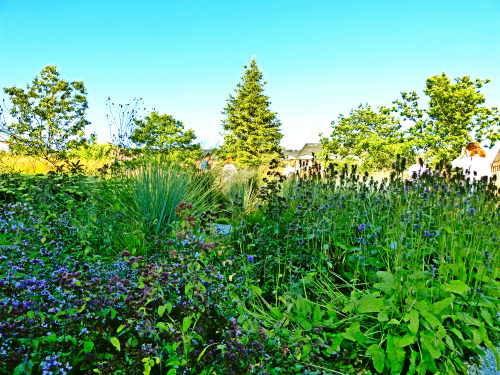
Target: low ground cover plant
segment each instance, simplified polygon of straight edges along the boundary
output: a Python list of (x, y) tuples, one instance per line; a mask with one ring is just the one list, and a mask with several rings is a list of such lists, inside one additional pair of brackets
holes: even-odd
[[(0, 339), (1, 373), (202, 374), (358, 374), (465, 374), (467, 370), (465, 362), (483, 355), (481, 347), (490, 347), (499, 359), (494, 345), (499, 342), (499, 264), (500, 214), (496, 188), (486, 184), (468, 185), (453, 171), (411, 182), (401, 180), (395, 172), (389, 180), (377, 181), (348, 167), (333, 165), (325, 179), (311, 178), (285, 181), (271, 172), (257, 196), (253, 196), (254, 183), (240, 186), (231, 201), (210, 201), (228, 192), (194, 195), (192, 202), (176, 202), (168, 220), (159, 225), (158, 196), (153, 186), (162, 178), (166, 185), (172, 169), (143, 171), (143, 179), (129, 180), (126, 173), (106, 180), (53, 173), (33, 184), (16, 175), (2, 175), (0, 217)], [(231, 214), (232, 232), (225, 237), (216, 233), (210, 225), (215, 217), (195, 200), (235, 206), (224, 211)], [(195, 172), (178, 189), (178, 200), (190, 189), (189, 181), (212, 178)], [(252, 209), (242, 209), (241, 197), (252, 193)]]

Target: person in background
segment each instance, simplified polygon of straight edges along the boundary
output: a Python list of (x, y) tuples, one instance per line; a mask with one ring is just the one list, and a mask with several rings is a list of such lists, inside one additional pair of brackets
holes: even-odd
[(288, 165), (284, 168), (284, 174), (286, 178), (289, 178), (290, 176), (295, 175), (296, 171), (295, 164), (295, 160), (291, 160)]
[(223, 174), (223, 177), (224, 181), (227, 181), (238, 171), (233, 163), (233, 159), (230, 157), (228, 157), (226, 161), (225, 165), (222, 170)]
[(200, 169), (203, 172), (207, 172), (211, 170), (212, 169), (211, 160), (211, 156), (208, 152), (208, 154), (206, 154), (203, 161), (201, 162)]
[(417, 163), (410, 166), (407, 172), (410, 180), (415, 180), (415, 179), (420, 177), (423, 173), (428, 173), (429, 171), (427, 167), (424, 163), (424, 157), (423, 155), (419, 155), (415, 158)]
[(462, 168), (464, 176), (472, 181), (473, 180), (481, 180), (482, 177), (489, 177), (491, 173), (491, 167), (489, 163), (486, 159), (486, 154), (479, 142), (471, 142), (463, 148), (460, 156), (451, 162), (451, 166), (455, 168)]

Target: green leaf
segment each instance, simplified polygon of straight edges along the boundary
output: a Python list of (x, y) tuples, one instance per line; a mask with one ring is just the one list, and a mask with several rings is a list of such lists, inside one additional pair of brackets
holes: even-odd
[(441, 311), (448, 307), (450, 307), (455, 299), (453, 295), (440, 301), (434, 302), (434, 303), (430, 305), (430, 311), (434, 314), (438, 315)]
[(366, 295), (361, 298), (357, 304), (357, 312), (360, 313), (367, 313), (380, 312), (384, 307), (384, 302), (381, 298), (377, 296), (372, 294), (373, 295)]
[[(94, 342), (90, 341), (85, 341), (84, 344), (84, 349), (85, 353), (90, 353), (94, 347)], [(118, 344), (119, 346), (119, 343)]]
[(398, 343), (398, 346), (401, 347), (405, 347), (414, 343), (417, 339), (416, 335), (414, 334), (408, 333), (400, 339)]
[(387, 355), (391, 371), (391, 374), (398, 375), (402, 372), (404, 365), (406, 354), (405, 350), (394, 343), (395, 337), (389, 334), (387, 337)]
[(384, 292), (387, 293), (395, 289), (395, 282), (394, 277), (391, 273), (384, 271), (378, 271), (377, 274), (383, 281), (382, 283), (378, 283), (374, 284), (374, 288), (375, 288)]
[(420, 342), (423, 349), (427, 350), (432, 357), (433, 359), (437, 359), (441, 357), (441, 349), (440, 351), (437, 339), (438, 340), (431, 332), (427, 331), (422, 331), (420, 334)]
[(119, 351), (121, 350), (120, 343), (119, 339), (115, 337), (111, 337), (113, 338), (110, 338), (110, 340), (113, 346)]
[(313, 318), (313, 325), (317, 325), (321, 323), (322, 321), (322, 317), (323, 317), (325, 313), (324, 309), (323, 311), (319, 305), (315, 305), (314, 309)]
[(342, 336), (347, 339), (351, 341), (356, 341), (356, 333), (360, 332), (360, 322), (355, 322), (350, 325), (350, 326), (346, 328), (346, 332), (342, 333)]
[(409, 331), (414, 334), (415, 334), (418, 332), (419, 326), (419, 313), (415, 309), (411, 309), (409, 313), (410, 322), (408, 326)]
[(260, 287), (253, 285), (249, 285), (249, 289), (255, 294), (260, 295), (262, 294), (262, 289)]
[(378, 373), (382, 373), (384, 368), (385, 358), (385, 351), (376, 344), (371, 344), (373, 345), (369, 346), (365, 354), (368, 356), (372, 358), (373, 365), (375, 369)]
[(28, 310), (27, 315), (29, 319), (33, 319), (35, 315), (33, 311), (29, 311)]
[(307, 344), (303, 346), (303, 348), (301, 358), (303, 359), (307, 357), (311, 351), (311, 346)]
[(114, 319), (116, 317), (117, 313), (117, 311), (113, 309), (112, 311), (111, 309), (111, 319)]
[(192, 322), (191, 318), (187, 317), (184, 317), (183, 319), (182, 332), (186, 332), (189, 328), (190, 327)]
[(417, 351), (411, 350), (410, 361), (410, 363), (408, 371), (406, 375), (414, 375), (416, 371), (416, 359), (418, 355)]
[(14, 370), (13, 375), (20, 375), (25, 373), (25, 368), (23, 364), (21, 364), (17, 366)]
[(377, 318), (380, 323), (381, 322), (387, 322), (389, 319), (387, 313), (388, 312), (382, 311), (377, 315)]
[(158, 310), (158, 314), (161, 318), (162, 317), (166, 309), (166, 306), (164, 305), (160, 306), (159, 306)]
[(486, 323), (490, 326), (493, 327), (493, 320), (492, 316), (489, 311), (483, 308), (481, 308), (480, 311), (481, 315)]
[(124, 325), (120, 325), (117, 329), (117, 333), (121, 332), (124, 328)]
[(445, 283), (444, 290), (447, 292), (451, 292), (457, 294), (463, 295), (464, 293), (468, 291), (469, 287), (464, 283), (460, 280), (453, 280), (446, 284)]

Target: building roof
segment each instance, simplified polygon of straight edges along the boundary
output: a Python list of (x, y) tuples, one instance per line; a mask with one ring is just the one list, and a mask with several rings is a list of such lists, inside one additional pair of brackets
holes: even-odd
[(492, 166), (491, 171), (494, 172), (500, 171), (500, 151), (499, 151), (496, 156), (492, 164)]
[(298, 153), (296, 157), (296, 159), (306, 160), (311, 159), (318, 156), (318, 155), (321, 150), (321, 143), (306, 143), (303, 147)]
[(299, 151), (297, 150), (290, 149), (287, 149), (283, 150), (283, 155), (285, 159), (295, 159)]

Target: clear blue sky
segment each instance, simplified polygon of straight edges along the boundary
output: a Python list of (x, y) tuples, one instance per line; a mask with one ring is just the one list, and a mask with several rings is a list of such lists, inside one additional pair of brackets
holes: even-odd
[(423, 90), (426, 78), (445, 71), (450, 77), (469, 75), (473, 78), (493, 79), (483, 90), (489, 106), (500, 106), (500, 0), (465, 1), (461, 0), (381, 1), (298, 1), (294, 0), (198, 1), (144, 1), (0, 0), (0, 89), (15, 84), (23, 88), (48, 64), (57, 65), (62, 78), (70, 81), (85, 80), (89, 103), (88, 118), (92, 123), (87, 132), (97, 132), (100, 141), (110, 140), (105, 101), (110, 96), (116, 103), (125, 103), (134, 97), (142, 97), (146, 108), (170, 114), (183, 122), (186, 128), (192, 128), (206, 147), (221, 141), (221, 112), (243, 73), (243, 67), (254, 55), (267, 83), (266, 92), (282, 124), (283, 137), (282, 146), (299, 149), (305, 142), (318, 142), (318, 133), (330, 134), (330, 122), (363, 102), (373, 106), (388, 105), (399, 96), (400, 91)]

